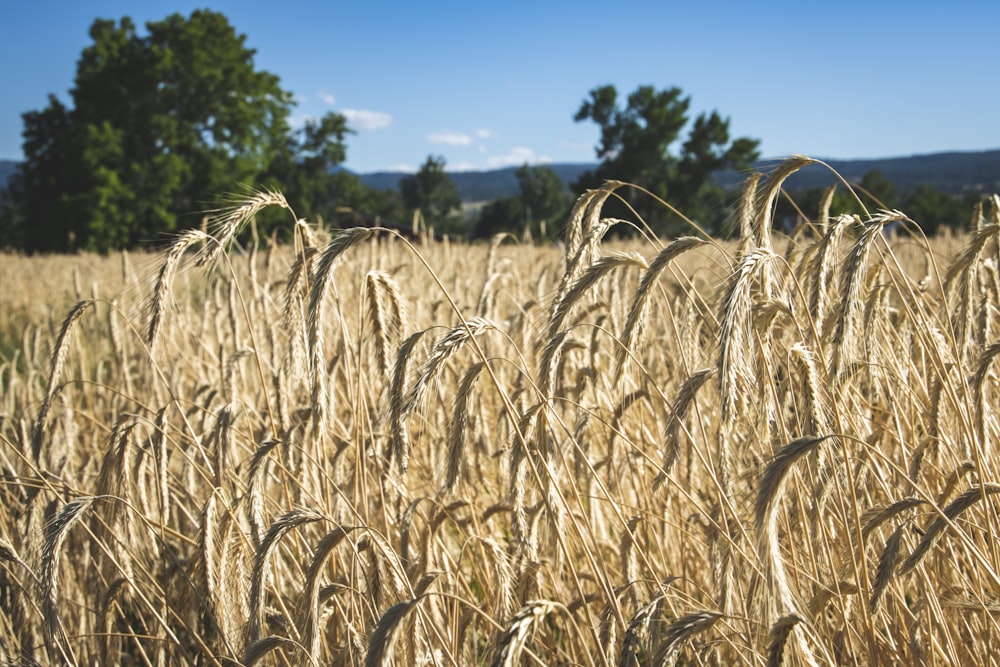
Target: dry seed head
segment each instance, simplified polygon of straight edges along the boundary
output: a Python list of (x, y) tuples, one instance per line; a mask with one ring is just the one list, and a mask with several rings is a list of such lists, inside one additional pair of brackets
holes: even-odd
[[(241, 664), (247, 667), (252, 667), (262, 660), (273, 651), (284, 646), (300, 649), (303, 647), (293, 640), (285, 637), (271, 635), (260, 639), (254, 642), (247, 648), (243, 656)], [(317, 664), (312, 659), (311, 664)]]
[(911, 571), (925, 559), (933, 546), (937, 543), (956, 518), (977, 502), (987, 496), (1000, 492), (1000, 485), (991, 483), (969, 488), (961, 494), (942, 511), (942, 516), (937, 516), (924, 533), (917, 546), (911, 554), (902, 564), (899, 569), (899, 574), (906, 574)]
[(754, 228), (754, 247), (759, 248), (771, 248), (771, 240), (770, 236), (774, 211), (774, 205), (782, 185), (787, 178), (804, 167), (815, 164), (817, 160), (801, 155), (794, 155), (787, 159), (782, 161), (767, 177), (762, 186), (761, 204)]
[(365, 667), (387, 667), (393, 664), (392, 658), (395, 644), (397, 643), (403, 621), (416, 606), (419, 599), (419, 597), (392, 605), (381, 617), (371, 635), (365, 660)]
[(761, 481), (755, 506), (755, 527), (758, 533), (766, 529), (772, 531), (771, 524), (782, 493), (782, 486), (788, 472), (794, 463), (815, 449), (825, 441), (833, 436), (807, 436), (791, 441), (777, 452), (767, 467)]
[(292, 212), (290, 206), (281, 193), (274, 190), (251, 190), (248, 196), (236, 199), (232, 206), (213, 211), (209, 218), (208, 225), (214, 232), (214, 243), (207, 246), (198, 259), (198, 265), (201, 266), (214, 263), (230, 246), (248, 222), (260, 211), (271, 206), (276, 206)]
[(300, 621), (299, 625), (304, 644), (312, 661), (318, 664), (320, 659), (320, 633), (319, 629), (320, 615), (319, 607), (320, 593), (320, 576), (331, 552), (357, 528), (350, 526), (340, 526), (328, 532), (318, 543), (305, 576), (306, 581), (303, 598), (299, 612)]
[(844, 230), (852, 224), (860, 224), (860, 220), (856, 216), (840, 215), (827, 225), (825, 234), (819, 243), (818, 252), (814, 255), (812, 273), (815, 277), (811, 284), (810, 299), (810, 310), (816, 322), (822, 327), (826, 314), (826, 300), (830, 281), (836, 267), (837, 252)]
[(704, 245), (708, 242), (696, 237), (680, 237), (670, 242), (650, 263), (641, 280), (632, 302), (621, 339), (616, 351), (616, 377), (621, 377), (627, 355), (640, 341), (643, 330), (647, 322), (649, 308), (657, 282), (661, 274), (675, 258), (692, 249)]
[(720, 358), (719, 363), (722, 415), (725, 422), (729, 425), (735, 420), (741, 398), (741, 388), (750, 385), (754, 373), (752, 323), (752, 282), (776, 256), (770, 249), (758, 248), (744, 255), (731, 279), (723, 301), (720, 331)]
[(450, 428), (448, 434), (448, 462), (444, 490), (453, 494), (457, 486), (462, 472), (463, 452), (469, 420), (469, 412), (473, 394), (473, 390), (485, 366), (485, 362), (478, 362), (469, 368), (463, 376), (455, 399)]
[(886, 542), (878, 563), (872, 584), (869, 604), (872, 615), (877, 613), (880, 602), (894, 574), (900, 558), (905, 532), (911, 528), (908, 522), (904, 522), (895, 529)]
[[(724, 615), (720, 613), (706, 610), (693, 613), (678, 618), (669, 625), (664, 633), (663, 640), (654, 653), (653, 664), (662, 665), (672, 664), (681, 646), (695, 635), (707, 631), (713, 627)], [(624, 667), (624, 663), (619, 664)]]
[(413, 385), (405, 402), (404, 413), (409, 414), (418, 408), (424, 396), (425, 391), (430, 383), (442, 369), (444, 364), (451, 358), (468, 342), (488, 330), (501, 328), (487, 318), (473, 317), (463, 323), (454, 327), (436, 342), (429, 357), (421, 369)]
[(91, 496), (84, 496), (65, 504), (47, 528), (42, 553), (42, 565), (41, 582), (43, 597), (43, 612), (47, 640), (62, 646), (67, 642), (59, 619), (58, 604), (58, 577), (60, 553), (70, 528), (80, 519), (85, 511), (92, 505), (96, 498)]
[(768, 653), (768, 667), (783, 667), (785, 650), (788, 641), (795, 627), (798, 623), (802, 622), (802, 618), (796, 614), (789, 614), (779, 619), (772, 625), (769, 632)]
[(60, 328), (50, 366), (46, 392), (40, 409), (36, 419), (32, 439), (32, 454), (36, 463), (41, 463), (40, 458), (44, 435), (45, 422), (68, 354), (71, 339), (70, 337), (75, 325), (94, 301), (89, 299), (78, 302), (70, 311)]
[(259, 639), (264, 625), (264, 599), (268, 576), (268, 564), (269, 558), (283, 536), (295, 527), (324, 519), (322, 514), (312, 509), (303, 508), (289, 511), (277, 519), (270, 527), (255, 556), (251, 578), (250, 601), (250, 617), (247, 629), (246, 644), (251, 645)]
[(562, 299), (554, 305), (554, 309), (549, 321), (548, 332), (549, 339), (558, 333), (567, 314), (574, 304), (596, 284), (603, 277), (616, 268), (626, 266), (637, 266), (643, 269), (647, 269), (648, 265), (642, 256), (634, 252), (609, 254), (602, 257), (587, 268), (571, 285)]
[(906, 497), (887, 506), (875, 506), (863, 512), (860, 519), (862, 527), (862, 540), (866, 541), (874, 530), (890, 519), (911, 509), (927, 504), (928, 502), (917, 497)]
[(680, 448), (680, 432), (699, 390), (709, 378), (715, 375), (716, 369), (713, 367), (697, 370), (682, 385), (672, 406), (670, 417), (663, 436), (664, 444), (664, 462), (653, 483), (653, 490), (656, 491), (669, 475), (677, 459)]
[(500, 639), (497, 652), (492, 663), (492, 667), (513, 667), (520, 664), (520, 656), (535, 626), (552, 612), (560, 607), (559, 603), (546, 600), (533, 600), (527, 602), (515, 615)]

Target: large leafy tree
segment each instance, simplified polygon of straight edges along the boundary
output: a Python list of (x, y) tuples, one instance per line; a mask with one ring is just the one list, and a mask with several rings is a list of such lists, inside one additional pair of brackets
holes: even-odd
[(291, 196), (315, 193), (314, 174), (344, 158), (343, 138), (347, 130), (342, 117), (333, 114), (293, 134), (287, 120), (293, 103), (291, 94), (281, 88), (278, 77), (254, 67), (254, 51), (221, 13), (198, 9), (187, 18), (179, 14), (146, 25), (146, 34), (140, 35), (130, 19), (95, 21), (90, 30), (91, 43), (81, 54), (68, 106), (52, 95), (46, 108), (24, 114), (23, 147), (26, 159), (21, 171), (21, 201), (27, 226), (22, 236), (28, 250), (62, 250), (76, 247), (100, 251), (137, 244), (200, 222), (199, 212), (212, 208), (220, 195), (236, 190), (237, 184), (260, 186), (295, 174), (294, 166), (305, 162), (304, 183), (293, 182)]
[[(758, 156), (758, 140), (744, 137), (730, 140), (729, 120), (714, 112), (697, 116), (691, 124), (686, 138), (681, 142), (681, 133), (689, 124), (690, 98), (682, 96), (682, 91), (675, 87), (660, 91), (649, 85), (640, 86), (628, 96), (623, 107), (613, 84), (594, 88), (581, 105), (574, 118), (577, 122), (591, 120), (598, 124), (601, 134), (596, 153), (601, 164), (594, 170), (586, 173), (574, 184), (577, 189), (593, 188), (606, 180), (621, 180), (641, 186), (667, 202), (687, 216), (708, 225), (717, 224), (726, 195), (711, 176), (720, 170), (748, 168)], [(654, 201), (633, 191), (622, 193), (651, 226), (661, 232), (678, 233), (684, 228), (682, 220)]]
[(446, 162), (444, 157), (429, 155), (418, 171), (401, 179), (399, 186), (404, 205), (411, 210), (419, 209), (425, 221), (439, 231), (459, 231), (455, 215), (461, 205), (461, 199), (456, 185), (446, 171)]

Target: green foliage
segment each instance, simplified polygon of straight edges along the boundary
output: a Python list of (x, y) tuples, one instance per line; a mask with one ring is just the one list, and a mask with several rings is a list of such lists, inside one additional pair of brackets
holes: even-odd
[(501, 232), (519, 233), (526, 229), (530, 231), (533, 237), (542, 240), (546, 239), (549, 230), (555, 228), (569, 207), (569, 197), (563, 182), (552, 168), (541, 166), (532, 167), (526, 164), (516, 170), (519, 193), (516, 197), (501, 198), (487, 204), (482, 210), (474, 227), (473, 235), (482, 238)]
[(523, 228), (526, 220), (525, 209), (522, 200), (518, 197), (504, 197), (493, 200), (482, 207), (473, 226), (472, 234), (473, 238), (488, 238), (495, 234), (503, 232), (517, 233)]
[(234, 191), (237, 185), (281, 187), (310, 214), (329, 204), (332, 193), (326, 178), (329, 168), (345, 159), (344, 137), (348, 131), (343, 117), (332, 113), (293, 133), (287, 125), (293, 96), (280, 87), (278, 77), (254, 67), (253, 51), (222, 14), (200, 9), (187, 17), (177, 14), (146, 25), (147, 35), (139, 35), (131, 19), (95, 21), (90, 30), (91, 43), (81, 53), (69, 107), (52, 95), (45, 110), (25, 112), (21, 203), (24, 218), (33, 222), (22, 234), (28, 250), (53, 251), (78, 248), (100, 251), (133, 245), (201, 223), (198, 213), (213, 207), (220, 194)]
[[(925, 234), (933, 235), (943, 227), (959, 230), (968, 229), (971, 225), (973, 210), (982, 197), (973, 191), (960, 196), (946, 193), (927, 184), (921, 184), (903, 193), (899, 193), (894, 183), (879, 170), (873, 169), (866, 173), (853, 190), (870, 213), (882, 209), (895, 209), (904, 211), (921, 229)], [(813, 219), (817, 217), (826, 188), (801, 188), (789, 191), (787, 199), (779, 200), (775, 217), (776, 225), (790, 229), (801, 222), (803, 218)], [(838, 188), (833, 197), (830, 208), (830, 215), (855, 214), (861, 211), (856, 198), (843, 188)]]
[(22, 178), (16, 171), (10, 178), (4, 188), (0, 188), (0, 249), (12, 249), (24, 247), (24, 236), (26, 229), (21, 203), (23, 199), (23, 190), (21, 186)]
[[(606, 180), (621, 180), (639, 185), (670, 204), (685, 215), (710, 227), (718, 228), (726, 198), (725, 192), (712, 178), (712, 174), (725, 169), (747, 169), (758, 156), (758, 140), (743, 137), (730, 141), (729, 122), (716, 112), (699, 115), (694, 121), (678, 152), (674, 152), (683, 130), (689, 123), (690, 98), (682, 96), (682, 91), (675, 87), (660, 91), (649, 85), (640, 86), (628, 96), (624, 108), (619, 102), (617, 90), (610, 84), (592, 90), (575, 115), (575, 121), (593, 120), (600, 127), (601, 137), (595, 152), (602, 163), (594, 170), (583, 175), (573, 187), (578, 190), (596, 187)], [(648, 196), (634, 191), (624, 191), (628, 203), (658, 232), (674, 236), (686, 232), (686, 224), (678, 217), (665, 218), (666, 209)]]
[(879, 209), (894, 209), (899, 207), (899, 199), (895, 185), (886, 176), (881, 170), (874, 169), (867, 172), (863, 177), (858, 188), (861, 194), (873, 202)]
[(405, 207), (410, 211), (419, 209), (427, 225), (447, 233), (458, 233), (461, 229), (456, 215), (461, 206), (461, 201), (457, 188), (445, 170), (446, 162), (444, 157), (429, 155), (418, 171), (401, 179), (399, 185)]

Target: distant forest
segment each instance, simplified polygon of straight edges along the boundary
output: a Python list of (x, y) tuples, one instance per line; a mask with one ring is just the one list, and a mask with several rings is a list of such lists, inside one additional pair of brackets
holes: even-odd
[[(868, 172), (879, 170), (895, 187), (897, 191), (905, 193), (924, 185), (951, 195), (963, 195), (970, 192), (987, 193), (1000, 192), (1000, 149), (980, 152), (950, 152), (902, 157), (858, 160), (824, 160), (830, 167), (851, 183), (858, 183)], [(518, 185), (515, 175), (517, 166), (487, 171), (448, 171), (464, 202), (482, 202), (518, 195)], [(839, 182), (835, 174), (818, 164), (806, 168), (792, 176), (787, 183), (787, 190), (795, 190), (825, 187)], [(403, 172), (375, 172), (358, 175), (366, 186), (378, 189), (396, 189), (400, 180), (407, 175)], [(568, 187), (586, 171), (594, 169), (597, 163), (556, 163), (548, 165)], [(726, 172), (717, 175), (719, 182), (727, 188), (740, 185), (746, 176), (736, 172)], [(767, 173), (780, 159), (758, 160), (754, 166), (756, 170)]]
[[(858, 160), (826, 160), (829, 166), (851, 183), (858, 183), (869, 171), (878, 170), (901, 192), (911, 191), (922, 184), (951, 195), (962, 195), (970, 192), (987, 193), (1000, 192), (1000, 149), (977, 152), (948, 152), (902, 157)], [(449, 171), (448, 174), (455, 184), (463, 202), (484, 202), (518, 195), (517, 167), (480, 171)], [(788, 180), (788, 190), (826, 187), (838, 182), (834, 174), (820, 165), (806, 167)], [(357, 174), (365, 186), (381, 190), (398, 189), (399, 182), (408, 174), (404, 172), (373, 172)], [(545, 165), (553, 169), (567, 187), (587, 171), (594, 169), (597, 163), (556, 163)], [(0, 188), (5, 187), (7, 180), (17, 167), (17, 161), (0, 160)], [(738, 186), (745, 178), (745, 174), (726, 172), (716, 176), (724, 187)], [(755, 168), (766, 173), (777, 163), (778, 159), (756, 161)]]

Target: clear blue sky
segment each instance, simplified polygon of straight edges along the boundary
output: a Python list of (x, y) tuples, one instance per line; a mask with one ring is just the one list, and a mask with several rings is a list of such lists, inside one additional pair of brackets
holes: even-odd
[(662, 88), (677, 85), (691, 96), (693, 112), (714, 110), (731, 118), (733, 134), (760, 138), (764, 157), (800, 153), (829, 158), (885, 157), (951, 150), (1000, 149), (1000, 52), (997, 48), (1000, 2), (983, 0), (860, 2), (643, 2), (639, 3), (575, 2), (414, 2), (304, 2), (210, 1), (201, 2), (36, 0), (4, 3), (0, 25), (0, 159), (21, 159), (21, 112), (45, 107), (48, 93), (66, 96), (93, 19), (131, 16), (137, 25), (204, 6), (223, 13), (256, 51), (256, 66), (275, 73), (298, 100), (296, 119), (335, 110), (347, 115), (357, 133), (348, 138), (348, 167), (360, 172), (417, 167), (430, 154), (445, 156), (449, 169), (485, 169), (528, 162), (592, 162), (599, 131), (592, 122), (576, 123), (571, 119), (590, 89), (611, 82), (623, 96), (644, 82)]

